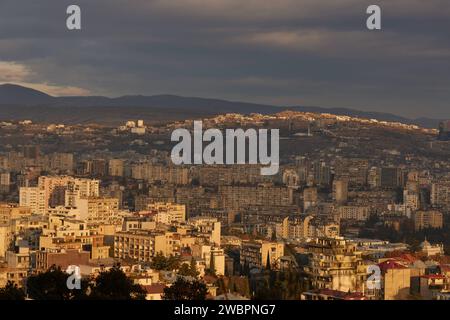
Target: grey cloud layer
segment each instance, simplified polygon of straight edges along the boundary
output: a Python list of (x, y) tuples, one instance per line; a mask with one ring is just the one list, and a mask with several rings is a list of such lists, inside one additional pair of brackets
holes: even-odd
[(337, 107), (351, 107), (368, 110), (393, 112), (407, 116), (450, 117), (450, 2), (446, 0), (388, 0), (376, 1), (383, 9), (383, 32), (370, 32), (365, 29), (365, 8), (374, 1), (358, 0), (280, 0), (274, 1), (252, 0), (119, 0), (75, 1), (82, 7), (84, 29), (80, 32), (65, 31), (65, 8), (74, 1), (58, 0), (27, 1), (23, 0), (1, 0), (0, 5), (0, 62), (14, 63), (26, 69), (19, 77), (22, 82), (65, 88), (52, 91), (63, 94), (76, 92), (77, 87), (85, 93), (110, 95), (171, 93), (195, 96), (216, 97), (268, 103), (314, 105)]

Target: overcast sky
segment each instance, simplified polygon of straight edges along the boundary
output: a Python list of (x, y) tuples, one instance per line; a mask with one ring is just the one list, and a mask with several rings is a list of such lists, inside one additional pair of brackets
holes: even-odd
[[(450, 118), (450, 0), (444, 0), (158, 0), (38, 0), (0, 0), (0, 82), (11, 82), (28, 85), (54, 95), (97, 95), (118, 96), (128, 94), (174, 94), (284, 105), (304, 105), (330, 107), (348, 107), (357, 109), (394, 113), (408, 117), (429, 117)], [(66, 7), (76, 3), (82, 8), (82, 31), (66, 30)], [(377, 3), (382, 9), (382, 31), (366, 30), (366, 7)]]

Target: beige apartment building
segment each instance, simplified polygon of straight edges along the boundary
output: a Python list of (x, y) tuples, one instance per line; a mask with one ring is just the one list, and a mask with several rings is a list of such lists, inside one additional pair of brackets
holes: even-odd
[(387, 260), (377, 265), (380, 267), (382, 276), (381, 287), (382, 298), (385, 300), (404, 300), (408, 298), (410, 294), (411, 280), (411, 269), (395, 261), (391, 260)]
[(123, 177), (124, 173), (124, 161), (121, 159), (110, 159), (108, 165), (108, 172), (110, 176), (112, 176)]
[(311, 243), (307, 244), (307, 249), (311, 254), (310, 260), (306, 270), (312, 282), (313, 288), (318, 289), (328, 289), (346, 292), (363, 292), (365, 283), (367, 276), (367, 269), (363, 262), (362, 254), (356, 250), (356, 244), (349, 242), (343, 238), (335, 237), (337, 238), (317, 238)]
[(341, 206), (338, 208), (338, 212), (340, 219), (345, 220), (364, 221), (368, 219), (370, 215), (370, 207), (366, 206)]
[(20, 206), (29, 207), (33, 214), (34, 213), (41, 214), (45, 214), (49, 204), (46, 204), (45, 191), (37, 187), (21, 187), (19, 193), (19, 202)]
[(191, 246), (192, 254), (194, 257), (203, 259), (205, 264), (206, 269), (210, 268), (215, 270), (216, 275), (225, 275), (225, 254), (223, 249), (209, 245), (201, 244), (195, 244)]
[(202, 186), (233, 185), (231, 184), (252, 184), (262, 182), (264, 177), (260, 173), (261, 165), (236, 165), (232, 166), (220, 165), (215, 166), (203, 166), (199, 167), (199, 181)]
[(28, 269), (19, 269), (4, 267), (6, 268), (0, 268), (0, 288), (1, 288), (5, 287), (8, 282), (10, 281), (22, 288), (24, 281), (28, 275)]
[(440, 181), (432, 184), (431, 195), (431, 204), (436, 207), (443, 208), (449, 211), (450, 207), (450, 181)]
[(167, 257), (172, 255), (177, 256), (181, 254), (183, 248), (193, 248), (197, 242), (201, 242), (201, 238), (196, 237), (189, 232), (185, 232), (182, 230), (175, 232), (161, 232), (149, 230), (132, 230), (130, 231), (121, 231), (116, 233), (114, 239), (114, 256), (115, 258), (136, 260), (142, 262), (149, 262), (154, 255), (160, 253)]
[(240, 253), (240, 263), (242, 266), (247, 265), (251, 268), (255, 267), (258, 268), (265, 268), (270, 263), (270, 267), (275, 269), (279, 268), (279, 261), (282, 256), (284, 256), (284, 243), (282, 242), (256, 241), (254, 242), (242, 242)]
[(74, 250), (59, 249), (55, 250), (40, 250), (36, 252), (36, 269), (40, 271), (48, 270), (53, 264), (60, 267), (64, 270), (68, 268), (69, 265), (84, 265), (89, 263), (90, 253), (85, 251), (79, 250)]
[(9, 223), (12, 219), (21, 218), (19, 217), (27, 216), (31, 215), (31, 208), (27, 207), (18, 206), (17, 204), (4, 203), (0, 203), (0, 224), (5, 224)]
[(41, 176), (38, 180), (38, 185), (35, 187), (20, 187), (19, 198), (19, 205), (30, 207), (33, 213), (46, 214), (49, 208), (61, 205), (68, 207), (77, 207), (77, 199), (88, 197), (99, 197), (99, 180), (79, 178), (75, 178), (70, 176)]
[(240, 186), (219, 186), (218, 197), (219, 195), (219, 204), (221, 208), (233, 209), (237, 209), (248, 206), (264, 206), (268, 207), (283, 206), (290, 206), (293, 202), (293, 188), (261, 185), (256, 187)]
[(285, 218), (282, 222), (275, 225), (276, 235), (283, 239), (300, 239), (309, 237), (312, 233), (311, 226), (311, 221), (315, 218), (312, 216), (303, 216), (301, 217), (297, 217), (293, 219)]
[(38, 188), (43, 189), (45, 193), (45, 196), (48, 201), (48, 206), (66, 205), (67, 207), (65, 191), (67, 190), (72, 193), (72, 196), (83, 197), (99, 197), (99, 187), (100, 181), (98, 180), (82, 178), (75, 178), (71, 176), (41, 176), (38, 180)]
[(8, 249), (13, 238), (13, 234), (11, 228), (9, 224), (0, 224), (0, 258), (4, 258)]
[(190, 225), (194, 227), (197, 233), (210, 235), (209, 242), (219, 247), (220, 247), (221, 243), (221, 222), (214, 218), (201, 216), (197, 216), (192, 218), (188, 221)]
[(170, 203), (157, 202), (157, 203), (148, 204), (147, 208), (150, 211), (156, 213), (156, 222), (169, 225), (175, 223), (180, 223), (186, 221), (186, 207), (185, 205)]
[(419, 230), (429, 228), (437, 229), (441, 229), (443, 226), (443, 213), (436, 210), (430, 210), (428, 211), (416, 211), (413, 216), (414, 216), (414, 220), (415, 230)]
[(316, 206), (318, 202), (318, 195), (317, 188), (311, 187), (307, 188), (305, 188), (303, 192), (303, 208), (305, 211), (312, 207)]
[(155, 255), (155, 234), (151, 232), (147, 231), (134, 231), (132, 232), (116, 232), (114, 240), (114, 256), (115, 258), (136, 260), (142, 262), (150, 262), (152, 257)]
[(191, 247), (196, 241), (196, 237), (185, 234), (181, 234), (177, 232), (165, 232), (164, 234), (160, 234), (155, 236), (155, 242), (154, 240), (155, 248), (155, 253), (161, 253), (165, 256), (180, 255), (183, 248)]
[(70, 174), (73, 170), (74, 166), (73, 155), (72, 153), (54, 153), (49, 156), (48, 163), (48, 165), (49, 169), (54, 170), (58, 170), (63, 171)]
[(94, 223), (109, 223), (115, 218), (116, 218), (119, 211), (119, 201), (117, 198), (101, 197), (91, 197), (87, 198), (83, 198), (78, 200), (77, 208), (79, 211), (79, 219)]
[(132, 173), (132, 178), (137, 179), (145, 180), (149, 182), (161, 181), (172, 184), (177, 185), (185, 185), (190, 182), (189, 175), (189, 169), (184, 167), (176, 166), (169, 166), (157, 165), (150, 163), (144, 163), (134, 164), (131, 169)]
[(347, 202), (348, 198), (348, 181), (346, 180), (334, 180), (332, 186), (332, 195), (333, 201), (334, 201), (339, 204), (343, 204)]

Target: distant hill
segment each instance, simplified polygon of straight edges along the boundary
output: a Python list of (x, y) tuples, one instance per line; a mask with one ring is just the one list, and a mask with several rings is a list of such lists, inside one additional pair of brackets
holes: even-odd
[(98, 96), (92, 96), (54, 97), (36, 90), (13, 84), (0, 85), (0, 119), (7, 120), (30, 119), (35, 121), (74, 123), (99, 122), (97, 123), (114, 124), (121, 123), (128, 119), (141, 118), (147, 121), (154, 121), (175, 120), (214, 115), (225, 113), (238, 113), (247, 114), (252, 113), (271, 114), (286, 110), (344, 115), (366, 118), (372, 118), (384, 121), (393, 121), (429, 127), (436, 128), (440, 120), (424, 118), (410, 119), (388, 113), (368, 112), (344, 108), (329, 108), (309, 106), (278, 106), (193, 97), (184, 97), (173, 95), (160, 95), (146, 96), (138, 95), (113, 98)]
[(9, 104), (18, 105), (37, 105), (49, 103), (53, 102), (53, 97), (42, 92), (32, 89), (16, 85), (10, 84), (4, 84), (0, 86), (0, 104), (5, 105)]

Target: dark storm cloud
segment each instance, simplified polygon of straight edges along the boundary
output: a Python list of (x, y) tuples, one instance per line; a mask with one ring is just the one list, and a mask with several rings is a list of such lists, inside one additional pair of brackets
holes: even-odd
[[(49, 1), (1, 0), (0, 8), (0, 81), (14, 81), (35, 86), (55, 94), (103, 94), (107, 95), (168, 93), (280, 104), (317, 105), (335, 107), (350, 107), (367, 110), (387, 111), (408, 116), (450, 117), (450, 3), (446, 0), (392, 0), (375, 1), (383, 9), (382, 32), (371, 32), (365, 29), (366, 7), (374, 1), (356, 0), (282, 0), (274, 1), (252, 0), (109, 0)], [(82, 32), (71, 32), (65, 29), (66, 7), (74, 2), (82, 8)]]

